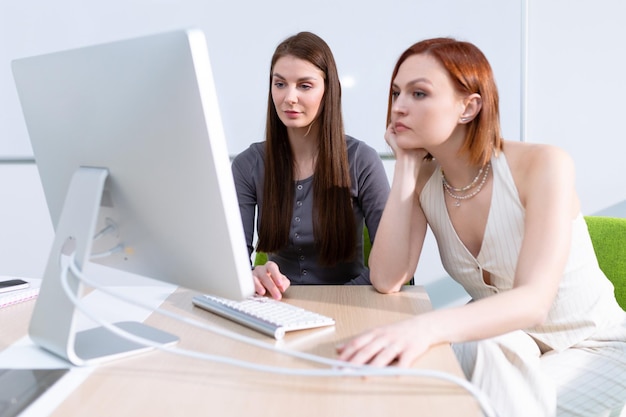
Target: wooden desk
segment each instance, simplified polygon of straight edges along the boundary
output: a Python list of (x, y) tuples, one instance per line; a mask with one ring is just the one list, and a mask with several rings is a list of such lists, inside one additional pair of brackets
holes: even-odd
[[(481, 416), (478, 405), (464, 389), (448, 382), (427, 378), (405, 377), (311, 377), (287, 376), (257, 372), (232, 366), (178, 356), (163, 352), (153, 352), (101, 365), (53, 412), (52, 417), (89, 416), (271, 416), (325, 417), (330, 416), (387, 416), (418, 415), (422, 417)], [(335, 286), (290, 287), (285, 298), (288, 302), (334, 317), (338, 323), (334, 328), (304, 331), (288, 334), (283, 341), (279, 342), (193, 306), (191, 300), (195, 293), (182, 289), (175, 292), (164, 303), (164, 308), (191, 317), (200, 318), (268, 343), (336, 359), (335, 346), (371, 327), (396, 321), (432, 309), (428, 297), (422, 287), (407, 286), (400, 294), (381, 295), (369, 287)], [(178, 335), (181, 339), (179, 347), (265, 364), (294, 368), (319, 368), (323, 366), (231, 340), (161, 316), (154, 314), (145, 322)], [(450, 346), (434, 347), (417, 362), (416, 367), (435, 369), (463, 376)]]

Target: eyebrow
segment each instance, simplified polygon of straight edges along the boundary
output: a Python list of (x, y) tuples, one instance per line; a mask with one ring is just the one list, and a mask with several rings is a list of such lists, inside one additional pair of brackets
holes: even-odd
[[(413, 86), (418, 83), (423, 82), (432, 85), (434, 84), (428, 79), (423, 77), (421, 77), (410, 81), (405, 84), (408, 86)], [(400, 88), (395, 82), (391, 85), (396, 88)]]
[[(319, 79), (313, 76), (306, 76), (308, 77), (303, 77), (297, 80), (299, 82), (312, 81), (316, 81)], [(283, 80), (287, 79), (278, 73), (274, 73), (271, 75), (275, 78), (278, 78)]]

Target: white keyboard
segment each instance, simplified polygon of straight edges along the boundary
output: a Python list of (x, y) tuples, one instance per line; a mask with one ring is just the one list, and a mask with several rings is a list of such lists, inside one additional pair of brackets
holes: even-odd
[(193, 298), (193, 304), (199, 307), (244, 325), (279, 340), (283, 338), (286, 332), (335, 325), (335, 320), (329, 317), (267, 297), (254, 296), (241, 301), (235, 301), (211, 295), (198, 295)]

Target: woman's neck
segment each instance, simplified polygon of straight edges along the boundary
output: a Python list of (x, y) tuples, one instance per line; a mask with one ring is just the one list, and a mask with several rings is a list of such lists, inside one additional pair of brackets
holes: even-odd
[(294, 159), (294, 177), (296, 180), (300, 180), (308, 178), (314, 174), (318, 151), (318, 141), (317, 132), (309, 131), (307, 135), (307, 129), (297, 129), (299, 130), (289, 131), (289, 140)]
[(465, 135), (461, 132), (435, 148), (428, 150), (438, 164), (445, 173), (446, 180), (452, 185), (456, 187), (461, 187), (473, 181), (481, 167), (471, 162), (467, 154), (460, 154)]
[(462, 187), (473, 182), (475, 180), (478, 173), (483, 167), (472, 164), (467, 161), (458, 158), (447, 161), (437, 160), (442, 170), (445, 174), (446, 181), (451, 185), (455, 187)]

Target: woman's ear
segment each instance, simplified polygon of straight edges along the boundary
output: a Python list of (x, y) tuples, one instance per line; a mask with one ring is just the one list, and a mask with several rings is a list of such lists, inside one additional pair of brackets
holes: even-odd
[(479, 113), (482, 107), (482, 100), (481, 96), (477, 93), (473, 93), (468, 96), (464, 99), (464, 110), (462, 114), (460, 119), (460, 123), (468, 123), (474, 119)]

